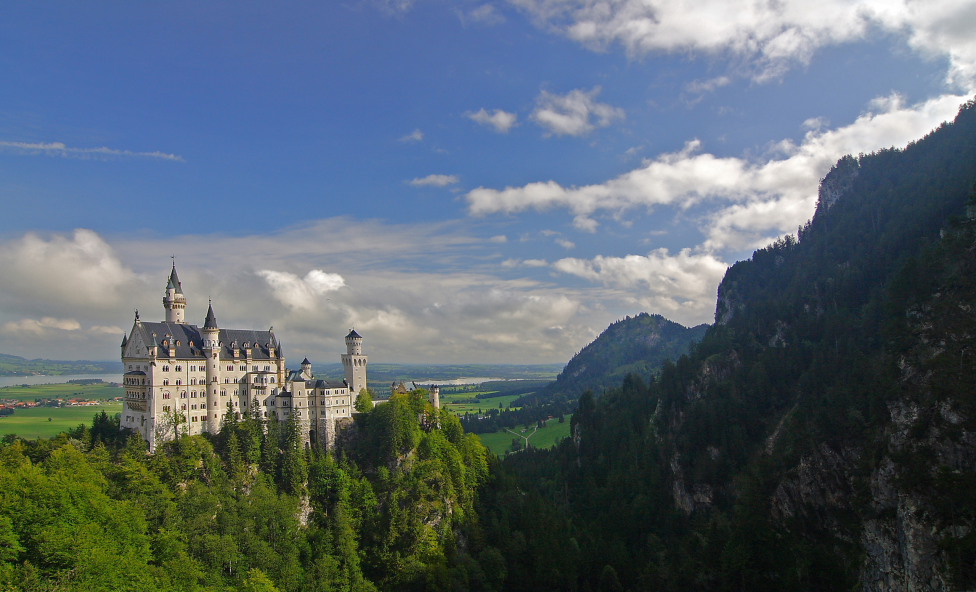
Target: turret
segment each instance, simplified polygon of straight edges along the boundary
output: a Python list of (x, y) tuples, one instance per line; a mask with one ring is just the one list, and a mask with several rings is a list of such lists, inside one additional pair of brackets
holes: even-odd
[(367, 388), (367, 367), (368, 357), (362, 354), (362, 344), (363, 338), (353, 328), (345, 338), (345, 342), (347, 347), (347, 353), (341, 355), (341, 360), (344, 367), (344, 377), (349, 386), (350, 394), (354, 397), (363, 389)]
[(219, 405), (219, 394), (220, 382), (219, 373), (220, 353), (219, 330), (211, 302), (208, 306), (208, 312), (202, 330), (203, 344), (201, 348), (206, 360), (206, 371), (207, 429), (212, 433), (218, 432), (220, 425), (220, 418), (223, 413)]
[(353, 328), (345, 338), (345, 342), (347, 347), (347, 353), (350, 355), (362, 355), (362, 343), (363, 339)]
[(171, 273), (168, 279), (163, 299), (163, 303), (165, 311), (165, 322), (181, 324), (185, 322), (185, 315), (186, 299), (182, 291), (181, 284), (176, 271), (174, 261)]
[(301, 364), (301, 374), (307, 379), (313, 378), (312, 369), (312, 364), (306, 357)]

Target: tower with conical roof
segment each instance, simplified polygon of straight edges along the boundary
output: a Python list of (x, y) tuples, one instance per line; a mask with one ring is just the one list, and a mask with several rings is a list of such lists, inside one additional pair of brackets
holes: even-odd
[(347, 353), (340, 355), (344, 368), (345, 381), (349, 386), (350, 395), (354, 398), (358, 395), (361, 390), (367, 388), (367, 356), (362, 354), (362, 344), (363, 338), (352, 328), (345, 338), (345, 342), (347, 347)]
[(180, 281), (175, 268), (175, 260), (169, 277), (163, 299), (163, 303), (165, 311), (165, 322), (172, 323), (185, 323), (185, 317), (186, 299), (183, 293)]
[(211, 302), (202, 329), (202, 351), (206, 360), (205, 374), (206, 378), (206, 423), (208, 431), (214, 433), (219, 430), (221, 413), (219, 406), (220, 399), (218, 390), (220, 386), (220, 351), (219, 330)]

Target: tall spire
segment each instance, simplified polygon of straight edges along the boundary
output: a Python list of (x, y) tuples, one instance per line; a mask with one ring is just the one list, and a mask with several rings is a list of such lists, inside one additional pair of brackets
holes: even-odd
[(172, 323), (185, 323), (185, 315), (186, 299), (182, 291), (181, 283), (178, 277), (175, 265), (175, 257), (174, 255), (172, 268), (168, 278), (163, 301), (164, 308), (166, 315), (165, 322)]
[(203, 329), (217, 329), (218, 327), (212, 305), (212, 300), (208, 306), (208, 310)]
[(172, 286), (174, 289), (176, 294), (183, 294), (180, 280), (179, 280), (175, 266), (175, 257), (174, 255), (171, 273), (169, 277), (169, 283), (168, 287)]

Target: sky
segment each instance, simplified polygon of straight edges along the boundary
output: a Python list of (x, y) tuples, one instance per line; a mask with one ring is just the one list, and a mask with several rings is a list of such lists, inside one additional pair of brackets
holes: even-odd
[(7, 4), (0, 30), (0, 352), (32, 358), (113, 360), (138, 310), (143, 320), (163, 320), (161, 298), (174, 260), (188, 300), (187, 321), (201, 326), (210, 301), (222, 328), (274, 329), (290, 361), (337, 362), (348, 329), (361, 333), (371, 363), (564, 363), (614, 321), (645, 311), (688, 325), (712, 322), (717, 287), (729, 265), (803, 224), (815, 211), (819, 181), (841, 156), (906, 145), (952, 117), (976, 89), (976, 4), (973, 0), (751, 0), (339, 0), (324, 2), (53, 2)]

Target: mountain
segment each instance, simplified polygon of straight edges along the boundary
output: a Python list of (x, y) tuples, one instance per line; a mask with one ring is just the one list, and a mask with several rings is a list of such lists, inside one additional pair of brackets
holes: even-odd
[(575, 399), (588, 389), (598, 395), (607, 389), (619, 386), (627, 375), (631, 373), (646, 377), (655, 372), (667, 361), (675, 360), (687, 352), (692, 343), (700, 341), (709, 326), (704, 324), (688, 328), (656, 314), (641, 313), (634, 317), (627, 317), (612, 324), (592, 342), (585, 347), (570, 360), (554, 381), (539, 393), (541, 399), (555, 393), (562, 393)]
[(120, 362), (90, 361), (65, 361), (41, 359), (28, 360), (22, 357), (6, 354), (0, 354), (0, 376), (25, 376), (38, 374), (51, 375), (76, 374), (102, 374), (117, 373), (121, 374), (122, 366)]
[(465, 430), (474, 433), (492, 433), (503, 429), (540, 422), (572, 413), (581, 394), (588, 391), (598, 394), (620, 385), (628, 374), (647, 376), (658, 371), (664, 362), (676, 359), (688, 351), (689, 347), (704, 335), (707, 325), (688, 328), (657, 315), (643, 313), (613, 323), (599, 336), (574, 356), (553, 381), (540, 388), (529, 385), (519, 390), (526, 393), (512, 401), (508, 409), (496, 409), (489, 406), (484, 413), (465, 414), (461, 421)]
[[(687, 355), (668, 365), (648, 384), (635, 374), (600, 398), (583, 395), (572, 421), (573, 438), (552, 451), (528, 451), (506, 458), (505, 466), (522, 498), (497, 489), (485, 501), (495, 540), (518, 539), (518, 532), (558, 533), (573, 542), (548, 550), (516, 544), (500, 546), (508, 562), (510, 589), (811, 590), (858, 589), (872, 591), (972, 589), (976, 586), (976, 394), (976, 206), (976, 102), (968, 102), (954, 119), (908, 147), (842, 159), (823, 179), (816, 214), (795, 236), (784, 238), (730, 268), (719, 289), (715, 324)], [(565, 572), (558, 579), (545, 566), (558, 564)]]

